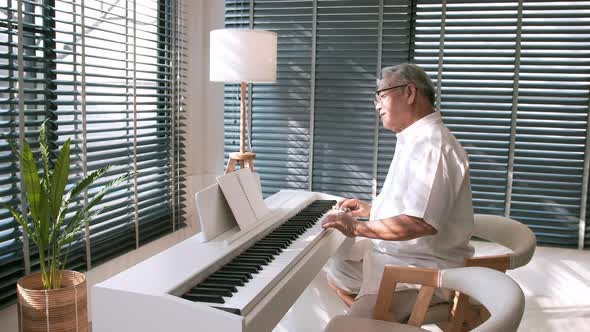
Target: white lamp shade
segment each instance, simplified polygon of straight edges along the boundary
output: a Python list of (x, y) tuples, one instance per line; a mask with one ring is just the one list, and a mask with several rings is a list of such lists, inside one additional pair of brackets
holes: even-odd
[(239, 82), (268, 83), (276, 81), (277, 37), (276, 33), (262, 30), (220, 29), (210, 31), (210, 81), (219, 82)]

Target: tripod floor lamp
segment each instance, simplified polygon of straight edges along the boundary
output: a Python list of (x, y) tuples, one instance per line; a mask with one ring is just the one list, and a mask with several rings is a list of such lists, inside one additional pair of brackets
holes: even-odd
[(261, 30), (243, 29), (219, 29), (210, 32), (210, 82), (240, 83), (240, 148), (238, 152), (231, 153), (225, 170), (226, 174), (233, 171), (237, 162), (241, 168), (248, 166), (253, 171), (253, 160), (256, 154), (251, 151), (246, 151), (245, 142), (246, 112), (246, 83), (271, 83), (276, 81), (277, 51), (277, 33)]

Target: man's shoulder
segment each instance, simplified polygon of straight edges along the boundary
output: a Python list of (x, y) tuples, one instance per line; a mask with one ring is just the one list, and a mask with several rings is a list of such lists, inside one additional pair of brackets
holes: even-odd
[(414, 146), (419, 149), (424, 151), (433, 150), (441, 150), (446, 141), (448, 141), (447, 132), (446, 127), (442, 126), (430, 126), (430, 127), (422, 131), (416, 138), (414, 142)]
[(452, 155), (455, 162), (460, 161), (468, 164), (468, 154), (460, 142), (446, 126), (440, 125), (423, 132), (415, 141), (414, 148), (415, 154), (423, 154), (427, 155), (438, 154), (442, 156), (446, 155), (448, 156)]
[(439, 129), (440, 136), (441, 148), (445, 147), (445, 150), (456, 151), (462, 154), (467, 155), (464, 148), (460, 142), (456, 137), (447, 127), (443, 125)]

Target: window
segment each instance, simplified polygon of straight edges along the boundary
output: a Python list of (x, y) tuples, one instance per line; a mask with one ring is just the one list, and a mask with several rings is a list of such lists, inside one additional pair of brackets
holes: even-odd
[[(264, 194), (269, 195), (281, 189), (305, 189), (341, 195), (354, 195), (368, 201), (384, 180), (393, 152), (393, 135), (380, 128), (378, 115), (373, 107), (375, 83), (383, 63), (398, 63), (408, 60), (411, 13), (410, 1), (388, 1), (384, 4), (378, 0), (338, 1), (270, 1), (226, 1), (226, 27), (250, 27), (278, 31), (278, 57), (277, 80), (275, 84), (253, 85), (251, 90), (252, 118), (252, 145), (256, 152), (255, 169), (260, 171)], [(237, 99), (238, 88), (234, 85), (226, 85), (225, 103), (226, 153), (233, 152), (238, 142), (239, 107)], [(375, 152), (379, 144), (379, 154)]]
[[(505, 215), (527, 224), (536, 234), (538, 243), (583, 248), (585, 207), (588, 198), (582, 193), (589, 163), (583, 158), (588, 148), (587, 135), (590, 77), (590, 59), (588, 37), (590, 30), (590, 3), (565, 1), (497, 1), (489, 2), (448, 0), (444, 6), (440, 1), (417, 1), (415, 61), (427, 69), (440, 88), (440, 106), (445, 122), (461, 141), (470, 155), (472, 187), (476, 212)], [(441, 35), (441, 23), (445, 28)]]
[[(4, 0), (0, 2), (0, 131), (21, 141), (23, 136), (34, 144), (41, 123), (48, 119), (50, 126), (50, 142), (56, 151), (68, 137), (72, 139), (70, 184), (98, 168), (108, 165), (114, 166), (108, 174), (89, 189), (89, 196), (108, 181), (122, 174), (137, 172), (127, 183), (105, 197), (99, 208), (103, 210), (89, 225), (73, 246), (68, 259), (68, 268), (83, 270), (90, 268), (183, 226), (183, 193), (180, 187), (182, 163), (179, 156), (183, 154), (178, 117), (182, 111), (182, 74), (180, 66), (181, 33), (177, 0), (134, 1), (118, 0), (57, 1), (49, 0), (26, 1)], [(37, 268), (38, 259), (33, 245), (24, 237), (6, 210), (2, 208), (0, 215), (0, 307), (14, 300), (16, 279)], [(2, 203), (21, 204), (17, 164), (5, 141), (0, 141), (0, 199)], [(72, 207), (72, 212), (86, 204), (83, 198)]]
[[(380, 190), (395, 148), (395, 136), (383, 129), (373, 111), (372, 100), (376, 79), (382, 67), (409, 61), (417, 63), (429, 73), (437, 89), (437, 105), (447, 125), (470, 154), (473, 201), (475, 212), (509, 216), (531, 226), (541, 244), (583, 248), (590, 242), (586, 221), (588, 174), (588, 115), (590, 79), (589, 69), (590, 1), (367, 0), (235, 1), (226, 0), (226, 27), (274, 30), (279, 36), (277, 83), (251, 86), (251, 144), (256, 155), (255, 168), (261, 175), (264, 194), (269, 195), (281, 189), (305, 189), (369, 200)], [(226, 85), (225, 121), (226, 153), (236, 151), (238, 120), (237, 87)]]

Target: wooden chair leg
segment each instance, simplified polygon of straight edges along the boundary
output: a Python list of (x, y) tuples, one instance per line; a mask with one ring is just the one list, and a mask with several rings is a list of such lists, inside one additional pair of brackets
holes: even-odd
[(479, 306), (479, 318), (480, 318), (478, 326), (480, 325), (490, 318), (491, 316), (488, 310), (482, 305)]
[(457, 293), (454, 299), (454, 303), (453, 307), (451, 311), (451, 316), (449, 321), (446, 325), (444, 329), (445, 332), (458, 332), (462, 330), (462, 327), (466, 318), (466, 314), (468, 310), (469, 305), (469, 297), (464, 294)]
[(419, 292), (407, 324), (413, 326), (419, 327), (423, 324), (427, 311), (432, 300), (433, 295), (436, 287), (428, 286), (422, 286)]
[[(480, 305), (468, 304), (464, 322), (462, 329), (462, 331), (470, 331), (474, 329), (478, 326), (482, 324), (488, 317), (489, 319), (489, 314), (485, 308)], [(485, 317), (486, 312), (488, 316)], [(484, 312), (482, 314), (482, 308)]]

